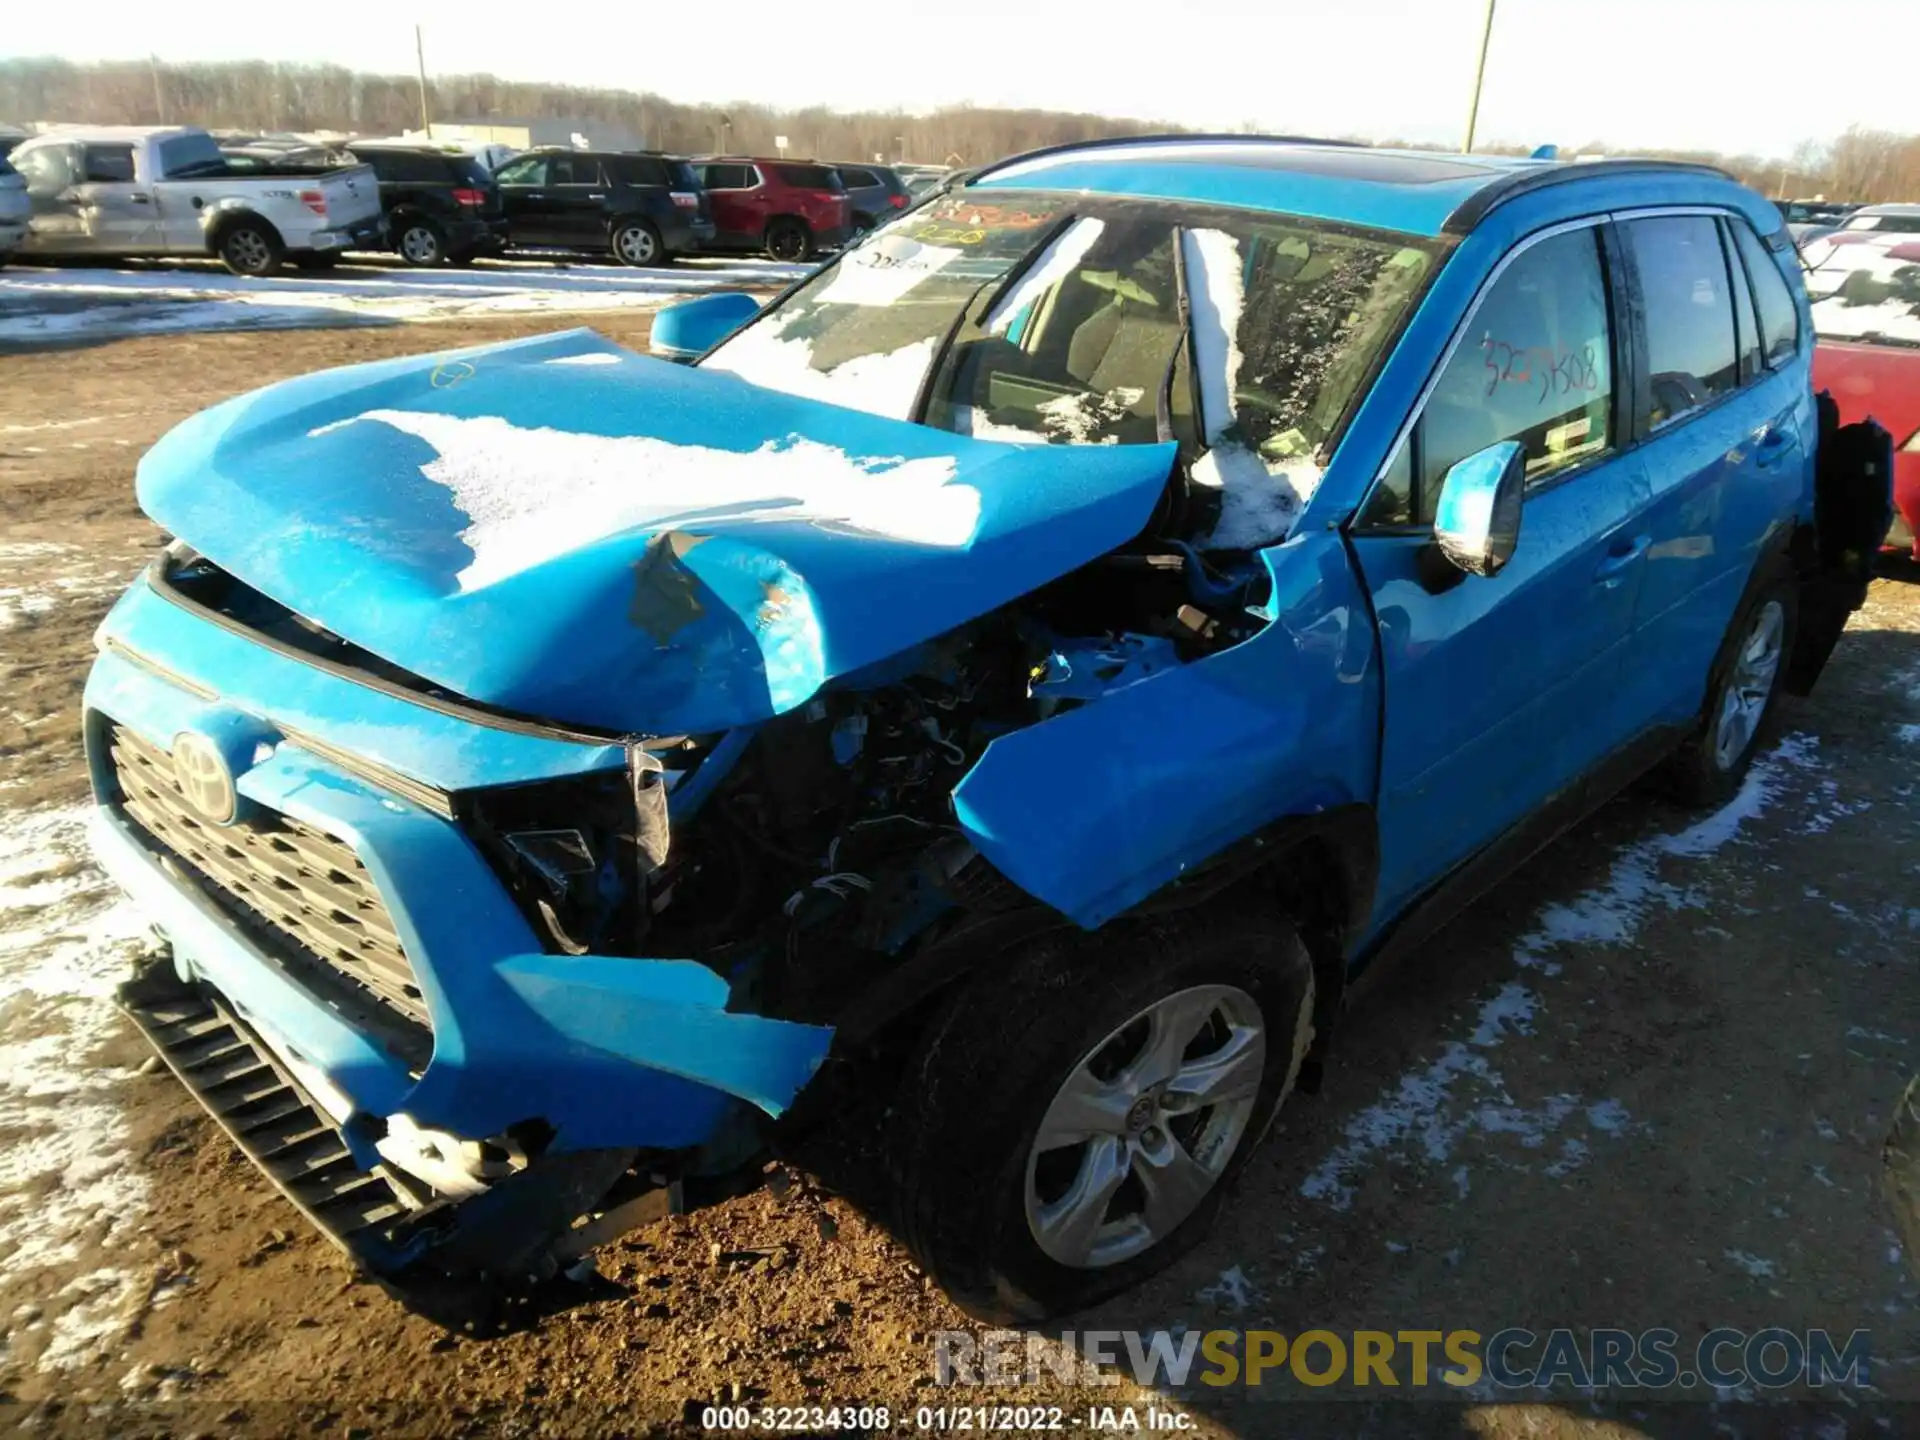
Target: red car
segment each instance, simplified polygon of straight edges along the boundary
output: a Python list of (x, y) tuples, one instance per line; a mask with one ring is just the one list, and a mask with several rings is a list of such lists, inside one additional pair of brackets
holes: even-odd
[(1896, 516), (1888, 541), (1920, 560), (1920, 431), (1920, 240), (1911, 235), (1840, 232), (1809, 245), (1804, 256), (1817, 338), (1813, 369), (1815, 389), (1832, 392), (1844, 424), (1872, 416), (1891, 432), (1896, 446), (1894, 489)]
[(840, 247), (848, 239), (852, 213), (845, 185), (835, 168), (817, 163), (745, 157), (705, 157), (694, 165), (710, 198), (716, 233), (705, 249), (734, 253), (763, 251), (775, 260), (808, 261), (819, 249)]

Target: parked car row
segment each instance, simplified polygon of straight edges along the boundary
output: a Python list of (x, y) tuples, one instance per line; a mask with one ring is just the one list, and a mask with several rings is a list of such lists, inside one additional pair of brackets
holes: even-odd
[(241, 275), (269, 274), (287, 260), (306, 268), (325, 268), (347, 249), (387, 248), (412, 265), (458, 264), (517, 248), (603, 252), (628, 265), (661, 265), (683, 255), (763, 253), (780, 261), (805, 262), (904, 211), (914, 202), (907, 185), (891, 166), (729, 155), (688, 158), (660, 153), (548, 147), (521, 152), (494, 172), (478, 157), (456, 147), (401, 141), (358, 141), (339, 147), (242, 136), (225, 147), (197, 128), (118, 127), (57, 132), (22, 143), (13, 156), (20, 180), (0, 161), (0, 262), (12, 251), (44, 256), (212, 254)]

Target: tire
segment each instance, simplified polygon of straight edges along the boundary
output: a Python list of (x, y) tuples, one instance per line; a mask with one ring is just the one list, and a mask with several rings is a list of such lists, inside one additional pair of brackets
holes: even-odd
[(273, 274), (280, 268), (284, 258), (284, 246), (278, 234), (263, 221), (243, 220), (235, 223), (222, 233), (218, 246), (219, 258), (230, 272), (240, 276), (259, 277)]
[(394, 249), (406, 265), (421, 268), (435, 268), (447, 262), (447, 244), (444, 234), (436, 224), (424, 218), (410, 218), (401, 223), (394, 240)]
[(642, 267), (659, 265), (667, 262), (667, 253), (657, 230), (648, 221), (621, 221), (610, 234), (610, 249), (615, 259), (628, 266)]
[(1695, 732), (1666, 763), (1667, 786), (1682, 804), (1701, 807), (1722, 805), (1737, 792), (1758, 751), (1772, 732), (1784, 675), (1797, 633), (1799, 591), (1784, 561), (1772, 560), (1761, 582), (1753, 586), (1729, 628), (1709, 674), (1705, 704)]
[(9, 251), (0, 251), (0, 269), (4, 269), (13, 259), (13, 252)]
[[(1229, 914), (1188, 914), (1115, 926), (1094, 936), (1064, 931), (970, 982), (933, 1023), (905, 1073), (895, 1109), (895, 1207), (904, 1242), (959, 1306), (989, 1323), (1030, 1323), (1096, 1303), (1166, 1267), (1199, 1240), (1294, 1084), (1312, 1036), (1313, 971), (1294, 927), (1273, 913)], [(1232, 1093), (1214, 1105), (1159, 1108), (1152, 1040), (1191, 1028), (1194, 1045), (1218, 1042), (1192, 1057), (1166, 1050), (1192, 1084), (1202, 1062), (1230, 1051), (1242, 1055)], [(1063, 1117), (1069, 1081), (1098, 1099), (1100, 1133), (1054, 1147), (1038, 1144), (1042, 1122), (1079, 1134)], [(1075, 1207), (1071, 1196), (1101, 1177), (1106, 1198)], [(1169, 1022), (1157, 1032), (1155, 1011)]]
[(790, 263), (801, 263), (811, 258), (814, 252), (814, 237), (808, 227), (801, 221), (789, 217), (774, 220), (768, 227), (765, 237), (765, 250), (770, 259)]

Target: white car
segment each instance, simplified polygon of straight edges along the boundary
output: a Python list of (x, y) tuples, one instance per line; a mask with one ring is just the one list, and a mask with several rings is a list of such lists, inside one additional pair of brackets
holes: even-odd
[(100, 127), (54, 131), (19, 144), (9, 158), (24, 181), (31, 210), (22, 255), (86, 256), (214, 255), (236, 274), (260, 276), (277, 270), (285, 258), (310, 269), (330, 265), (345, 249), (381, 248), (386, 230), (377, 179), (368, 165), (325, 168), (297, 164), (237, 171), (206, 131), (192, 128)]

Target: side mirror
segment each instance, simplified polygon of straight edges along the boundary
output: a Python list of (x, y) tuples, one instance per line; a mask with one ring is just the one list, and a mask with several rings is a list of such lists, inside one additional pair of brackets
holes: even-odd
[(650, 334), (649, 349), (655, 356), (681, 362), (691, 361), (716, 345), (758, 313), (760, 305), (754, 296), (737, 292), (724, 292), (705, 296), (664, 308), (655, 315)]
[(1449, 469), (1442, 482), (1433, 529), (1434, 537), (1446, 559), (1461, 570), (1482, 577), (1496, 574), (1508, 562), (1517, 547), (1526, 481), (1524, 448), (1516, 441), (1501, 441), (1461, 460)]

